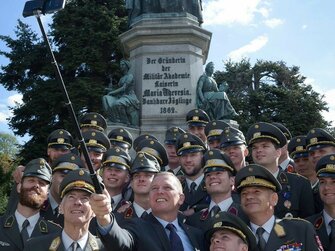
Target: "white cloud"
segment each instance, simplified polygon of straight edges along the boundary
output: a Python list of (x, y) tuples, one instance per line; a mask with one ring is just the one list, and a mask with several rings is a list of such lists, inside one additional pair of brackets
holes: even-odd
[(258, 51), (266, 45), (268, 41), (268, 37), (265, 35), (263, 35), (256, 38), (246, 45), (238, 49), (233, 51), (228, 54), (228, 57), (234, 61), (237, 61), (243, 58), (243, 57), (247, 57), (248, 54), (253, 53)]
[(22, 95), (20, 94), (13, 94), (5, 99), (0, 101), (0, 123), (6, 123), (9, 121), (5, 120), (13, 115), (9, 109), (9, 107), (13, 107), (17, 105), (18, 104), (22, 104)]
[(257, 13), (264, 17), (268, 17), (269, 13), (269, 8), (264, 0), (211, 0), (203, 3), (203, 13), (205, 22), (204, 25), (230, 25), (236, 23), (242, 25), (247, 25), (251, 24), (254, 20)]
[(308, 28), (308, 26), (306, 25), (302, 25), (302, 29), (304, 30)]
[(22, 95), (20, 94), (15, 94), (13, 95), (12, 95), (7, 98), (7, 102), (9, 106), (15, 106), (18, 102), (18, 104), (22, 104), (23, 103), (22, 100)]
[(271, 28), (274, 28), (278, 26), (283, 24), (284, 22), (284, 20), (276, 18), (271, 18), (273, 19), (268, 19), (264, 21), (265, 25)]

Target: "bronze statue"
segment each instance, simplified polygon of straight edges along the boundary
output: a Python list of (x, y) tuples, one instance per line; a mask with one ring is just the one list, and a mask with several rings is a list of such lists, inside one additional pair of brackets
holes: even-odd
[(237, 115), (228, 98), (225, 91), (220, 88), (219, 90), (217, 83), (212, 77), (214, 70), (214, 62), (210, 62), (206, 65), (205, 72), (199, 79), (197, 85), (197, 94), (196, 99), (197, 107), (206, 111), (212, 120), (216, 120), (229, 119)]
[(129, 71), (131, 66), (129, 61), (125, 60), (121, 60), (120, 65), (121, 70), (124, 75), (120, 79), (118, 83), (118, 87), (116, 89), (112, 88), (111, 82), (107, 89), (109, 94), (103, 96), (102, 100), (103, 108), (106, 114), (108, 119), (112, 122), (120, 123), (128, 125), (137, 126), (139, 125), (139, 111), (140, 103), (134, 91), (134, 79), (133, 75)]
[(135, 18), (143, 14), (158, 13), (181, 13), (186, 12), (191, 14), (196, 17), (197, 17), (199, 24), (203, 24), (202, 9), (202, 0), (126, 0), (126, 8), (128, 11), (128, 22), (130, 27)]

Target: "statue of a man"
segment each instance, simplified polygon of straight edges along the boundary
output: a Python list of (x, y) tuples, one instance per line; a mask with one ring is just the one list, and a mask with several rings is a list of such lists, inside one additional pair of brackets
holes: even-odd
[(135, 18), (143, 14), (156, 13), (181, 13), (186, 12), (191, 14), (197, 17), (199, 24), (203, 23), (202, 10), (202, 0), (125, 0), (126, 8), (128, 11), (128, 23), (130, 27)]
[(197, 85), (197, 95), (196, 99), (197, 107), (201, 109), (205, 110), (212, 120), (229, 119), (237, 115), (228, 98), (225, 91), (219, 90), (218, 86), (216, 82), (212, 77), (214, 70), (214, 62), (210, 62), (206, 65), (205, 72), (199, 79)]
[(126, 60), (121, 60), (120, 65), (121, 70), (124, 75), (119, 79), (118, 85), (116, 89), (110, 88), (105, 88), (108, 90), (108, 94), (103, 96), (102, 101), (103, 107), (106, 114), (110, 121), (124, 124), (129, 125), (133, 125), (137, 126), (139, 123), (139, 115), (138, 117), (140, 103), (135, 94), (134, 89), (134, 79), (133, 75), (129, 71), (130, 67), (130, 62)]

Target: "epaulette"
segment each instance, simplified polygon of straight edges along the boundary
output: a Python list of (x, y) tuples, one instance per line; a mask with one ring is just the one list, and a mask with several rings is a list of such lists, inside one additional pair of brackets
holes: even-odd
[(51, 220), (47, 220), (47, 223), (50, 224), (51, 224), (57, 227), (62, 228), (63, 228), (61, 225)]
[(287, 220), (294, 221), (292, 220), (305, 222), (311, 223), (305, 219), (301, 218), (291, 217), (285, 217), (281, 219), (283, 220)]
[(10, 228), (12, 227), (15, 220), (15, 219), (14, 215), (9, 215), (11, 216), (7, 217), (4, 223), (4, 227), (6, 228)]
[(61, 243), (61, 239), (58, 235), (51, 243), (50, 248), (49, 246), (49, 251), (56, 251)]
[(324, 221), (322, 216), (320, 216), (315, 220), (314, 224), (314, 228), (317, 230), (320, 229)]
[(288, 184), (288, 180), (287, 176), (285, 172), (281, 172), (279, 175), (278, 180), (281, 184)]
[(206, 209), (202, 209), (200, 212), (200, 220), (203, 221), (207, 219), (209, 214), (209, 208), (204, 208)]
[(236, 216), (238, 216), (238, 209), (235, 207), (230, 207), (228, 210), (228, 212)]
[(48, 229), (47, 222), (45, 220), (41, 220), (39, 223), (39, 231), (42, 233), (48, 233)]
[(134, 211), (132, 207), (128, 207), (124, 213), (124, 218), (128, 219), (133, 217)]
[(93, 237), (89, 237), (88, 240), (90, 247), (91, 245), (92, 251), (99, 251), (99, 246), (97, 240), (92, 236)]

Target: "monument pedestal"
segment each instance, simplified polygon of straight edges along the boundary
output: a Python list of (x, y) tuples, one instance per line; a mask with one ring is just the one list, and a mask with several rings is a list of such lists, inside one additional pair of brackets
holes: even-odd
[(137, 96), (141, 103), (140, 116), (140, 133), (149, 133), (155, 135), (162, 143), (166, 129), (172, 126), (186, 127), (186, 122), (185, 120), (187, 112), (195, 108), (197, 82), (199, 78), (203, 73), (203, 66), (207, 59), (211, 37), (211, 33), (199, 27), (198, 22), (195, 17), (187, 13), (174, 14), (146, 14), (141, 16), (136, 22), (132, 24), (132, 28), (120, 36), (121, 44), (123, 45), (125, 54), (130, 59), (132, 66), (131, 72), (133, 73), (135, 80), (135, 91)]

